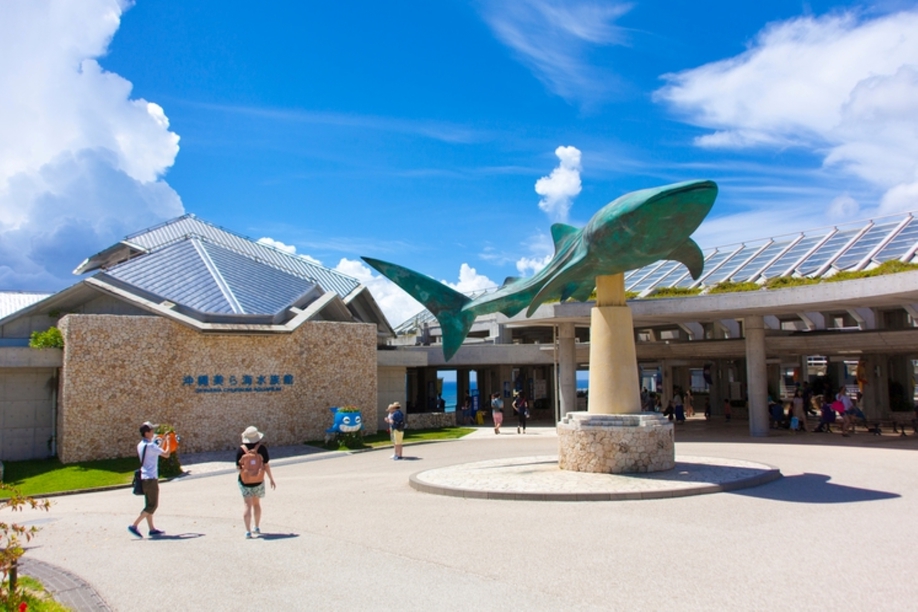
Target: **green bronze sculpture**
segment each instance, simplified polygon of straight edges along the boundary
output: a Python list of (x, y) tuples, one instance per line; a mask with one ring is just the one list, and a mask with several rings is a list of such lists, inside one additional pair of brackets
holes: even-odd
[(526, 308), (528, 317), (546, 300), (587, 300), (595, 287), (597, 277), (616, 274), (645, 266), (661, 259), (675, 260), (684, 264), (696, 280), (702, 274), (704, 261), (702, 251), (690, 236), (708, 214), (717, 195), (717, 185), (711, 181), (692, 181), (632, 192), (622, 196), (600, 209), (582, 229), (555, 223), (551, 228), (555, 249), (555, 256), (543, 269), (528, 279), (508, 278), (497, 291), (472, 299), (427, 276), (389, 262), (363, 257), (366, 262), (426, 306), (442, 326), (444, 358), (448, 361), (461, 346), (477, 316), (499, 311), (510, 318)]

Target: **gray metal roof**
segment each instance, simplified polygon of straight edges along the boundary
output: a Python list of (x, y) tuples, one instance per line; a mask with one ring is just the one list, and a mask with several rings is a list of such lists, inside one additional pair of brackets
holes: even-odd
[[(704, 274), (697, 282), (691, 278), (686, 267), (678, 262), (662, 260), (625, 274), (626, 289), (645, 297), (657, 289), (676, 286), (709, 288), (723, 281), (748, 281), (762, 283), (773, 277), (791, 276), (819, 278), (843, 271), (856, 271), (869, 269), (890, 260), (897, 259), (905, 263), (918, 262), (918, 220), (913, 212), (871, 220), (857, 222), (714, 248), (705, 252)], [(436, 318), (426, 309), (394, 328), (398, 335), (422, 329), (424, 323), (435, 324)]]
[(0, 291), (0, 319), (4, 319), (5, 317), (42, 300), (50, 296), (52, 294), (46, 293), (25, 292), (13, 291)]
[(201, 313), (233, 315), (275, 315), (301, 300), (310, 292), (323, 293), (317, 284), (246, 255), (196, 237), (185, 237), (152, 252), (116, 265), (102, 274), (127, 285)]
[(255, 241), (197, 218), (191, 213), (128, 236), (122, 242), (87, 259), (75, 272), (80, 274), (101, 268), (107, 268), (144, 252), (148, 253), (189, 238), (198, 238), (203, 242), (221, 246), (231, 251), (239, 253), (300, 278), (316, 283), (325, 291), (332, 291), (343, 297), (349, 294), (361, 284), (355, 279), (297, 256)]

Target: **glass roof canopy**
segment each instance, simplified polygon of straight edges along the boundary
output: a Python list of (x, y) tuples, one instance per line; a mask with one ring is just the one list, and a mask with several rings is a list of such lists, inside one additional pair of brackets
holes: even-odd
[(894, 258), (907, 263), (913, 261), (918, 250), (918, 220), (910, 213), (904, 215), (815, 230), (757, 241), (718, 247), (705, 252), (704, 275), (695, 282), (681, 263), (658, 262), (628, 274), (625, 280), (626, 290), (645, 296), (660, 288), (677, 286), (707, 288), (724, 281), (765, 283), (769, 278), (789, 276), (824, 277), (840, 271), (855, 271), (869, 269)]
[[(739, 244), (726, 245), (705, 251), (704, 273), (699, 280), (693, 280), (684, 264), (663, 260), (625, 274), (626, 290), (645, 297), (657, 289), (669, 287), (693, 287), (708, 288), (725, 281), (763, 283), (771, 278), (788, 276), (820, 278), (841, 271), (856, 271), (869, 269), (887, 261), (897, 259), (906, 263), (915, 261), (918, 248), (918, 221), (912, 213), (818, 229)], [(398, 326), (395, 331), (400, 334), (435, 321), (433, 315), (425, 310)]]

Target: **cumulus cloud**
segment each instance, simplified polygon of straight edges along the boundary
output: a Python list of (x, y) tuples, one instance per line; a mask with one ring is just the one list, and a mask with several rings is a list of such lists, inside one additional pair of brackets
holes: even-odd
[(162, 108), (153, 102), (131, 98), (131, 82), (102, 68), (95, 59), (105, 54), (128, 2), (113, 0), (88, 0), (77, 2), (46, 0), (11, 0), (4, 3), (0, 32), (0, 279), (0, 288), (54, 290), (77, 280), (69, 273), (85, 258), (130, 233), (185, 212), (178, 194), (161, 179), (178, 154), (178, 136), (169, 130), (169, 122)]
[(542, 197), (539, 206), (554, 221), (566, 222), (573, 198), (581, 192), (581, 181), (580, 177), (581, 163), (581, 152), (573, 146), (560, 146), (554, 151), (560, 161), (558, 166), (553, 170), (549, 176), (538, 179), (535, 185), (535, 192)]
[[(396, 326), (425, 310), (425, 306), (413, 298), (409, 294), (385, 277), (374, 273), (371, 269), (361, 261), (342, 258), (334, 269), (358, 280), (368, 288), (391, 325)], [(458, 282), (440, 281), (448, 286), (466, 295), (495, 288), (496, 284), (486, 276), (480, 274), (466, 263), (462, 263), (459, 269)]]
[(860, 209), (859, 203), (852, 197), (846, 193), (833, 199), (828, 206), (828, 216), (831, 221), (849, 219), (857, 215)]
[[(777, 147), (800, 146), (824, 157), (824, 166), (834, 168), (885, 191), (878, 212), (885, 214), (918, 207), (918, 10), (909, 10), (870, 19), (851, 11), (816, 17), (802, 17), (768, 25), (741, 55), (664, 77), (669, 83), (655, 94), (656, 99), (667, 103), (692, 123), (715, 131), (697, 139), (697, 145), (712, 148)], [(827, 212), (858, 211), (858, 207), (827, 202)]]
[(262, 237), (257, 240), (258, 243), (266, 245), (292, 255), (296, 255), (300, 258), (317, 265), (322, 265), (321, 261), (307, 254), (296, 254), (297, 247), (293, 245), (288, 245), (282, 242), (269, 237)]
[(619, 45), (626, 43), (625, 31), (613, 22), (630, 10), (631, 4), (620, 2), (574, 2), (555, 0), (517, 0), (513, 2), (487, 0), (481, 3), (483, 17), (497, 38), (511, 49), (519, 60), (525, 65), (554, 93), (571, 102), (593, 102), (607, 94), (615, 84), (614, 77), (590, 65), (586, 57), (588, 51), (594, 46)]

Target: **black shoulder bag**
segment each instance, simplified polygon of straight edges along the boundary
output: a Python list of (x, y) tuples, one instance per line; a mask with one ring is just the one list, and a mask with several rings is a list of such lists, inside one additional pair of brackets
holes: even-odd
[[(141, 469), (135, 470), (132, 485), (132, 491), (134, 495), (144, 495), (142, 484)], [(141, 468), (144, 461), (147, 448), (148, 444), (145, 444), (142, 455), (141, 462)]]

